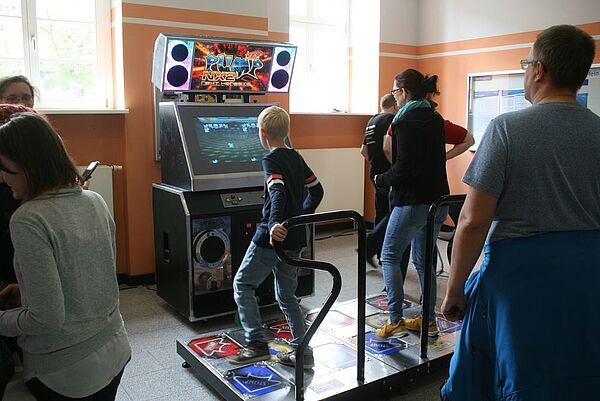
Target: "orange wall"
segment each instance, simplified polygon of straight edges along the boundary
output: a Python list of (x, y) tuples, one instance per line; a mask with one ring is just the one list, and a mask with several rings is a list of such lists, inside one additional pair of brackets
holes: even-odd
[[(123, 144), (124, 126), (124, 114), (111, 114), (109, 115), (48, 115), (49, 120), (57, 129), (64, 141), (66, 146), (77, 165), (86, 165), (93, 160), (99, 160), (105, 165), (124, 165), (125, 157)], [(126, 227), (125, 188), (124, 171), (113, 171), (114, 218), (116, 223), (117, 267), (117, 273), (128, 273), (128, 233)]]

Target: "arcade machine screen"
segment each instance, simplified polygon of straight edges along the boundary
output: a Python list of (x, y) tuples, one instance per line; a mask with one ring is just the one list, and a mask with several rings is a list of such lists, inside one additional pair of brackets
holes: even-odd
[(262, 184), (262, 158), (267, 152), (262, 146), (259, 139), (257, 118), (261, 111), (270, 106), (270, 104), (235, 105), (193, 105), (179, 107), (180, 117), (194, 176), (213, 176), (217, 175), (223, 177), (233, 174), (256, 173), (260, 178), (259, 183)]
[(244, 116), (238, 117), (224, 116), (222, 117), (196, 117), (194, 131), (199, 151), (198, 165), (205, 174), (211, 174), (226, 173), (260, 169), (262, 158), (266, 152), (259, 140), (258, 131), (257, 116)]

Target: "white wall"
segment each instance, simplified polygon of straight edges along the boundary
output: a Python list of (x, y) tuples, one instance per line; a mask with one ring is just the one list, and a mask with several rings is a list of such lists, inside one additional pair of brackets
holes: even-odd
[(475, 0), (420, 0), (418, 4), (418, 41), (420, 45), (441, 43), (485, 37), (541, 30), (553, 25), (562, 24), (580, 24), (600, 21), (600, 0)]
[(323, 200), (316, 212), (320, 212), (350, 209), (362, 214), (364, 209), (364, 160), (358, 148), (340, 148), (336, 149), (300, 149), (299, 152), (318, 178), (323, 186), (325, 192)]
[(123, 3), (139, 4), (165, 7), (207, 11), (234, 14), (248, 16), (267, 17), (267, 0), (214, 0), (127, 0), (123, 0)]
[(289, 33), (289, 1), (277, 0), (267, 0), (268, 4), (267, 6), (268, 10), (268, 32), (278, 32)]
[(381, 0), (380, 4), (380, 18), (381, 22), (380, 29), (380, 41), (384, 43), (392, 43), (410, 45), (418, 45), (418, 7), (421, 0)]

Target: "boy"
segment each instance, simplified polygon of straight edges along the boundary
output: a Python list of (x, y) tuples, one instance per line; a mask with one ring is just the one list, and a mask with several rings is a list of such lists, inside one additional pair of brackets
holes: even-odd
[[(297, 273), (296, 268), (280, 261), (272, 247), (274, 241), (284, 241), (283, 248), (290, 254), (299, 255), (300, 249), (306, 245), (305, 227), (295, 227), (288, 231), (281, 225), (286, 219), (302, 214), (313, 213), (323, 197), (323, 188), (300, 154), (285, 144), (289, 129), (289, 116), (285, 110), (276, 106), (271, 106), (261, 112), (258, 118), (259, 136), (262, 146), (270, 152), (262, 159), (265, 178), (265, 200), (262, 213), (263, 217), (250, 244), (234, 280), (234, 295), (247, 345), (239, 354), (230, 358), (230, 363), (243, 364), (271, 359), (268, 345), (269, 337), (262, 327), (259, 309), (255, 296), (256, 287), (273, 271), (275, 278), (276, 298), (294, 337), (291, 345), (298, 345), (306, 330), (305, 321), (297, 299), (294, 294), (297, 287)], [(278, 354), (279, 363), (295, 366), (295, 354)], [(314, 366), (312, 351), (308, 348), (304, 358), (304, 368), (310, 368)], [(309, 195), (304, 200), (305, 188)]]

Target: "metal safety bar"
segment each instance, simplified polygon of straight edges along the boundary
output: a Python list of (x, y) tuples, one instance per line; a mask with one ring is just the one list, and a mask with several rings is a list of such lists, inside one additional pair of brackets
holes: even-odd
[[(364, 384), (365, 346), (365, 324), (366, 282), (366, 227), (362, 216), (353, 210), (338, 211), (310, 214), (293, 217), (285, 221), (282, 225), (288, 230), (295, 226), (342, 219), (352, 219), (358, 229), (358, 269), (357, 302), (358, 306), (357, 345), (357, 381)], [(293, 258), (285, 254), (281, 242), (275, 242), (274, 248), (279, 258), (284, 262), (294, 266), (326, 271), (331, 274), (333, 281), (332, 290), (321, 309), (297, 347), (295, 354), (296, 361), (295, 372), (295, 389), (296, 401), (304, 401), (304, 352), (313, 336), (339, 295), (341, 288), (342, 281), (340, 272), (335, 266), (329, 263), (307, 259)]]
[[(464, 203), (466, 195), (463, 194), (459, 195), (447, 195), (443, 196), (432, 203), (428, 211), (426, 237), (425, 278), (430, 278), (432, 275), (436, 238), (434, 238), (434, 233), (435, 219), (438, 209), (443, 206), (456, 203)], [(421, 349), (420, 354), (421, 358), (427, 358), (428, 335), (430, 296), (431, 292), (432, 280), (425, 279), (423, 294), (422, 309), (421, 317), (422, 321), (421, 334)]]

